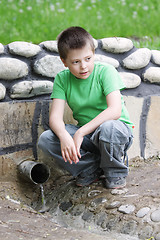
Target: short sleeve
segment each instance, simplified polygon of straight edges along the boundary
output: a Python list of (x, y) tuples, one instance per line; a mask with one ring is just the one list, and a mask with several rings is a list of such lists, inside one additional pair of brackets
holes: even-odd
[(112, 92), (117, 90), (121, 90), (125, 89), (125, 86), (122, 80), (121, 79), (120, 75), (116, 69), (111, 65), (107, 65), (109, 66), (104, 66), (103, 70), (101, 72), (101, 82), (103, 89), (104, 94), (107, 95)]
[(53, 86), (53, 90), (51, 95), (51, 99), (55, 98), (62, 99), (66, 100), (65, 92), (65, 88), (64, 83), (63, 74), (57, 74), (57, 76), (55, 78)]

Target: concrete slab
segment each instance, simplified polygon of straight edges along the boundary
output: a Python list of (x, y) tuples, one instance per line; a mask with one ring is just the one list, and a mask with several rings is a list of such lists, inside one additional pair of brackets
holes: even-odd
[(160, 96), (152, 96), (151, 99), (151, 103), (148, 114), (146, 126), (146, 140), (145, 157), (148, 158), (154, 156), (159, 156), (160, 154), (160, 106)]

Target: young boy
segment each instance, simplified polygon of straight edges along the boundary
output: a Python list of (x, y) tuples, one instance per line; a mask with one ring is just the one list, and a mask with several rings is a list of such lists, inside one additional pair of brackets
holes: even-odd
[[(86, 186), (98, 180), (102, 172), (105, 176), (104, 183), (106, 188), (121, 188), (125, 186), (128, 173), (128, 167), (124, 163), (124, 158), (128, 149), (132, 142), (132, 133), (131, 129), (133, 125), (130, 121), (128, 113), (124, 105), (123, 99), (119, 91), (125, 87), (121, 80), (119, 75), (113, 66), (99, 63), (94, 63), (94, 44), (92, 36), (85, 30), (80, 27), (70, 27), (62, 32), (58, 37), (58, 48), (60, 57), (63, 63), (68, 69), (58, 73), (54, 81), (53, 91), (51, 97), (53, 100), (50, 115), (49, 123), (51, 129), (44, 132), (40, 135), (38, 146), (45, 152), (53, 156), (61, 166), (71, 173), (77, 179), (75, 183), (79, 186)], [(64, 125), (63, 116), (66, 101), (72, 110), (74, 118), (78, 121), (78, 125)]]

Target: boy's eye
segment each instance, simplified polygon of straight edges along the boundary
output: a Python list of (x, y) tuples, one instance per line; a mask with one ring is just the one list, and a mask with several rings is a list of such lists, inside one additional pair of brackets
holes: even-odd
[(92, 57), (87, 57), (86, 59), (88, 62), (91, 58)]
[(78, 62), (78, 60), (72, 62), (73, 64), (77, 64)]

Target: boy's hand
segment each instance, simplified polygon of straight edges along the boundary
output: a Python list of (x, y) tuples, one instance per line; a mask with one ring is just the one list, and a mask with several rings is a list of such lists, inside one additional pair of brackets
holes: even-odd
[(78, 130), (77, 130), (73, 137), (74, 142), (76, 150), (76, 152), (79, 158), (81, 158), (80, 149), (81, 145), (83, 141), (83, 137)]
[(70, 134), (67, 132), (65, 132), (65, 134), (63, 136), (60, 140), (61, 146), (61, 150), (62, 156), (65, 162), (67, 162), (68, 161), (71, 165), (73, 161), (75, 163), (79, 162), (78, 156), (75, 145), (74, 141)]

